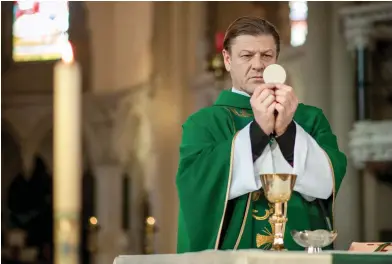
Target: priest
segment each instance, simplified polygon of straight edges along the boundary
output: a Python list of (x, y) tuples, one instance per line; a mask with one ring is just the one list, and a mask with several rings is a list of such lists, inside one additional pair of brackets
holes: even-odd
[(288, 220), (285, 231), (285, 247), (289, 250), (304, 250), (294, 242), (289, 232), (294, 229), (299, 230), (333, 229), (333, 213), (334, 201), (346, 171), (347, 162), (346, 157), (339, 149), (336, 137), (321, 109), (311, 106), (299, 103), (293, 88), (284, 84), (264, 83), (263, 72), (268, 65), (276, 64), (280, 50), (280, 37), (274, 26), (263, 19), (252, 17), (241, 17), (233, 22), (226, 31), (222, 53), (226, 69), (231, 74), (232, 88), (221, 93), (213, 106), (202, 109), (189, 117), (184, 124), (176, 182), (179, 198), (178, 253), (199, 251), (211, 249), (219, 250), (236, 249), (270, 249), (273, 241), (272, 228), (268, 220), (274, 209), (264, 197), (259, 175), (263, 173), (293, 173), (297, 175), (297, 179), (292, 196), (288, 204), (287, 214)]

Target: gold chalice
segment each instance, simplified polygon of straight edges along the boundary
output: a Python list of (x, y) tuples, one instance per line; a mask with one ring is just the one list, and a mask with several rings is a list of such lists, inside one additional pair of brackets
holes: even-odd
[(262, 182), (265, 197), (270, 203), (274, 204), (274, 214), (268, 219), (272, 227), (272, 232), (274, 237), (272, 245), (272, 250), (279, 251), (285, 250), (284, 245), (284, 236), (285, 228), (287, 220), (287, 202), (290, 200), (291, 196), (297, 176), (298, 175), (292, 174), (275, 173), (273, 174), (261, 174), (260, 178)]

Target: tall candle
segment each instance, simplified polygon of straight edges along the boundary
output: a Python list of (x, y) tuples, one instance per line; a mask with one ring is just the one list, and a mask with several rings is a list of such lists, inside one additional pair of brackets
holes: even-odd
[(81, 70), (79, 65), (74, 59), (71, 43), (66, 43), (68, 44), (64, 47), (62, 60), (56, 63), (54, 70), (54, 176), (53, 180), (54, 206), (54, 238), (55, 242), (54, 259), (56, 264), (79, 264), (80, 230), (81, 192), (82, 147), (81, 149)]

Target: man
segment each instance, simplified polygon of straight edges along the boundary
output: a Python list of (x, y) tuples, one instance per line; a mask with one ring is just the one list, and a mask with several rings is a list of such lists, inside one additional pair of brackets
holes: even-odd
[(269, 249), (273, 240), (271, 226), (267, 220), (273, 212), (273, 205), (269, 204), (261, 191), (262, 187), (259, 176), (262, 173), (297, 173), (297, 180), (287, 210), (288, 220), (285, 231), (285, 247), (290, 250), (304, 250), (293, 241), (289, 231), (294, 229), (301, 230), (331, 229), (329, 222), (333, 222), (333, 202), (346, 171), (346, 157), (338, 148), (337, 141), (323, 112), (315, 107), (299, 104), (293, 88), (283, 84), (265, 84), (263, 80), (263, 71), (268, 65), (276, 63), (280, 50), (280, 37), (273, 25), (261, 18), (242, 17), (233, 22), (227, 30), (224, 41), (223, 57), (226, 69), (230, 73), (233, 86), (231, 90), (222, 92), (213, 106), (205, 108), (190, 116), (183, 126), (183, 134), (180, 150), (180, 159), (176, 181), (180, 202), (177, 252), (191, 252), (209, 249), (241, 249), (252, 248)]

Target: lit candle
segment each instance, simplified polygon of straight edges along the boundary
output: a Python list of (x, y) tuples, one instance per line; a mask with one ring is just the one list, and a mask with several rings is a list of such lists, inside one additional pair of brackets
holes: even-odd
[(82, 167), (81, 128), (81, 70), (78, 64), (74, 59), (71, 43), (67, 43), (63, 51), (62, 60), (56, 63), (54, 70), (54, 164), (53, 192), (54, 194), (54, 216), (55, 264), (77, 264), (79, 261), (79, 243), (81, 200), (81, 171)]

